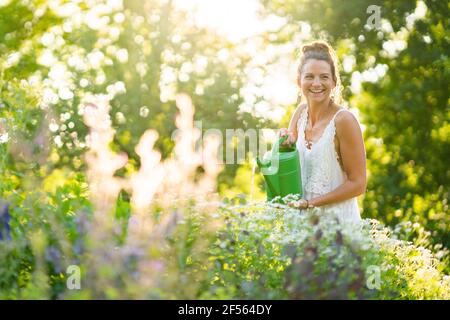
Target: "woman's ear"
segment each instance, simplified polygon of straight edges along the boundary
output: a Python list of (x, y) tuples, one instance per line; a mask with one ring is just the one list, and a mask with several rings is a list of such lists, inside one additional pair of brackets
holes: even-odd
[(297, 83), (300, 89), (301, 89), (301, 79), (299, 74), (297, 77)]

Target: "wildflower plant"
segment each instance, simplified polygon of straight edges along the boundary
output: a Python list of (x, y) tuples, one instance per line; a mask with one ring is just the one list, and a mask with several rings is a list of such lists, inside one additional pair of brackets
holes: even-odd
[[(215, 158), (218, 143), (211, 138), (205, 139), (201, 149), (195, 149), (197, 133), (193, 125), (194, 108), (188, 96), (182, 95), (176, 100), (180, 111), (176, 120), (180, 135), (175, 140), (174, 155), (164, 160), (154, 148), (158, 134), (150, 128), (142, 137), (135, 150), (141, 158), (141, 167), (129, 177), (119, 177), (116, 172), (127, 164), (128, 156), (124, 153), (113, 151), (110, 146), (115, 134), (109, 115), (109, 105), (108, 96), (90, 96), (83, 104), (83, 118), (89, 130), (85, 155), (86, 172), (65, 173), (64, 183), (54, 184), (54, 174), (39, 182), (51, 188), (33, 188), (10, 194), (2, 205), (2, 238), (0, 242), (2, 258), (0, 266), (0, 290), (2, 298), (56, 298), (60, 299), (95, 298), (103, 299), (132, 298), (195, 298), (199, 290), (198, 286), (207, 266), (203, 259), (209, 239), (220, 223), (220, 218), (212, 219), (208, 217), (215, 212), (217, 197), (214, 193), (216, 178), (221, 169)], [(74, 266), (80, 270), (80, 289), (67, 285), (70, 275), (68, 271)], [(198, 167), (202, 167), (203, 174), (197, 174)]]
[[(301, 211), (279, 203), (294, 200), (290, 199), (276, 199), (271, 203), (264, 203), (221, 207), (226, 222), (211, 250), (211, 258), (216, 264), (211, 276), (211, 288), (208, 294), (214, 293), (216, 297), (222, 297), (248, 299), (389, 299), (448, 299), (450, 292), (449, 278), (442, 270), (445, 263), (428, 249), (403, 240), (395, 239), (391, 230), (375, 220), (365, 219), (359, 224), (341, 224), (334, 216), (320, 216), (320, 210)], [(373, 280), (372, 270), (378, 271)]]
[[(146, 297), (155, 298), (167, 297), (178, 292), (181, 296), (192, 298), (195, 293), (195, 279), (200, 270), (192, 271), (188, 270), (202, 254), (198, 248), (202, 247), (201, 241), (208, 240), (199, 235), (208, 233), (215, 226), (203, 216), (215, 208), (213, 202), (203, 207), (200, 213), (193, 209), (201, 196), (209, 195), (211, 201), (215, 198), (213, 192), (216, 177), (220, 170), (215, 157), (217, 142), (206, 140), (200, 151), (195, 149), (195, 143), (199, 134), (193, 126), (194, 107), (188, 96), (180, 95), (177, 100), (177, 105), (180, 111), (176, 121), (180, 134), (175, 141), (174, 155), (162, 162), (160, 153), (152, 148), (159, 134), (152, 130), (146, 131), (136, 147), (136, 152), (141, 158), (141, 168), (127, 179), (114, 176), (115, 172), (126, 164), (128, 157), (124, 154), (115, 154), (108, 147), (114, 135), (109, 119), (107, 103), (89, 104), (85, 110), (85, 123), (90, 127), (89, 142), (89, 150), (86, 154), (91, 200), (94, 206), (94, 215), (89, 236), (91, 253), (87, 256), (88, 266), (89, 286), (96, 296), (107, 297), (124, 297), (142, 298)], [(124, 242), (120, 247), (110, 235), (121, 228), (114, 219), (114, 205), (121, 189), (130, 194), (130, 215), (128, 220)], [(194, 181), (195, 172), (202, 165), (204, 173), (201, 177)], [(98, 292), (98, 288), (110, 287), (110, 294)], [(113, 285), (118, 282), (123, 284), (124, 292)], [(186, 290), (175, 290), (184, 282)]]
[[(0, 297), (6, 299), (236, 299), (449, 299), (448, 251), (429, 242), (430, 234), (419, 225), (404, 223), (391, 230), (375, 220), (364, 219), (360, 224), (342, 224), (331, 214), (324, 217), (321, 209), (299, 210), (286, 204), (299, 200), (298, 194), (275, 198), (269, 202), (248, 201), (242, 193), (235, 199), (221, 202), (215, 192), (217, 177), (222, 168), (217, 160), (218, 141), (211, 136), (203, 139), (204, 145), (197, 147), (200, 131), (193, 125), (194, 107), (188, 95), (179, 95), (175, 101), (179, 111), (176, 119), (177, 131), (173, 136), (175, 143), (173, 153), (164, 159), (155, 147), (159, 134), (150, 128), (142, 135), (134, 150), (140, 159), (140, 168), (123, 177), (117, 173), (129, 163), (128, 154), (110, 148), (116, 134), (111, 122), (108, 96), (92, 96), (83, 101), (83, 118), (88, 131), (85, 164), (80, 172), (68, 172), (63, 169), (32, 165), (19, 156), (2, 154), (1, 170), (0, 233)], [(17, 167), (36, 173), (32, 183), (24, 186), (18, 178), (19, 172), (11, 170), (9, 162), (17, 161)], [(5, 152), (15, 151), (8, 142), (0, 145)], [(46, 136), (39, 125), (36, 132), (37, 137)], [(79, 276), (75, 286), (70, 283), (73, 276)], [(55, 152), (50, 146), (46, 146), (47, 152)], [(20, 118), (10, 120), (13, 126)], [(72, 275), (71, 270), (80, 271)]]

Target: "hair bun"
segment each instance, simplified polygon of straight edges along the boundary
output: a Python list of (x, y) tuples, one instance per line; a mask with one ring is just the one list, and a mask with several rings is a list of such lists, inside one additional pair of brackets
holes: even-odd
[(331, 53), (331, 49), (329, 45), (327, 43), (320, 41), (315, 41), (315, 42), (308, 44), (304, 45), (302, 48), (302, 52), (305, 53), (311, 51), (320, 52)]

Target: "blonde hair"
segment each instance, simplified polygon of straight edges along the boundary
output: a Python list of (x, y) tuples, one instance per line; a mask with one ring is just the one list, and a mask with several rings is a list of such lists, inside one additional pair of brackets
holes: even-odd
[(340, 92), (341, 90), (341, 83), (335, 51), (333, 49), (327, 42), (323, 41), (315, 41), (308, 44), (303, 45), (301, 49), (301, 54), (298, 69), (299, 76), (301, 73), (303, 68), (307, 61), (311, 59), (318, 60), (322, 60), (327, 62), (330, 66), (333, 80), (335, 81), (336, 86), (334, 90), (334, 98), (331, 99), (335, 102), (340, 102), (341, 98)]

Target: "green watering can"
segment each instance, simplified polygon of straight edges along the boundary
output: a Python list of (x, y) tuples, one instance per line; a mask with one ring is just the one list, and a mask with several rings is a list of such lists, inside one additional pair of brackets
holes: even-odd
[(274, 143), (272, 150), (264, 155), (261, 160), (258, 156), (256, 159), (257, 164), (261, 171), (265, 179), (267, 198), (268, 201), (272, 200), (274, 197), (279, 196), (283, 197), (289, 194), (298, 194), (303, 197), (299, 155), (295, 146), (283, 146), (282, 144), (288, 137), (287, 135), (282, 137)]

